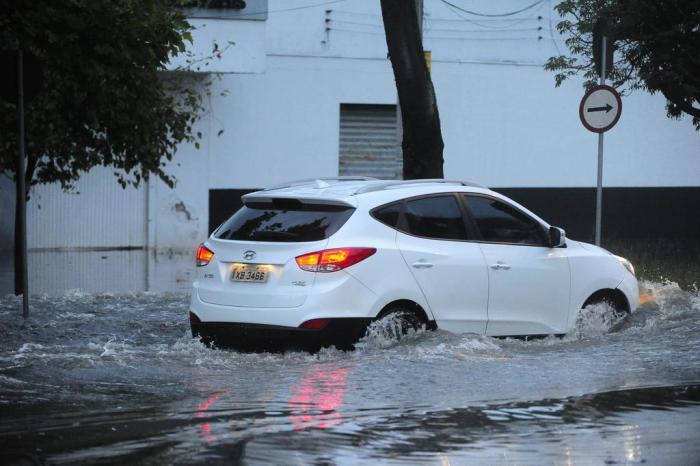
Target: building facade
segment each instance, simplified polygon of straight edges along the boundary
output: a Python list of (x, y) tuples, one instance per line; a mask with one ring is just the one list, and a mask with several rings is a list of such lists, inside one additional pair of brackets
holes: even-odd
[[(139, 289), (187, 289), (192, 272), (192, 250), (222, 221), (240, 206), (240, 194), (290, 179), (357, 174), (387, 178), (400, 178), (401, 164), (396, 125), (396, 89), (385, 42), (379, 0), (312, 1), (308, 0), (261, 0), (236, 3), (237, 8), (189, 10), (195, 31), (191, 57), (195, 57), (195, 72), (212, 77), (207, 109), (196, 129), (204, 134), (200, 149), (183, 144), (169, 169), (178, 181), (174, 190), (155, 180), (138, 189), (121, 190), (109, 169), (94, 170), (77, 183), (77, 193), (62, 193), (57, 186), (38, 186), (29, 205), (30, 278), (40, 293), (73, 288), (112, 291)], [(581, 80), (573, 79), (555, 89), (553, 74), (542, 69), (548, 57), (568, 52), (555, 27), (559, 18), (553, 8), (557, 1), (452, 2), (482, 15), (515, 13), (499, 17), (469, 14), (440, 0), (424, 0), (424, 46), (432, 55), (431, 70), (442, 126), (446, 178), (473, 180), (510, 195), (577, 239), (592, 240), (598, 139), (579, 122), (578, 106), (583, 93)], [(700, 138), (688, 118), (673, 121), (666, 117), (663, 97), (637, 92), (624, 97), (621, 121), (605, 137), (603, 238), (678, 238), (697, 241), (700, 233)], [(0, 182), (0, 206), (5, 213), (0, 236), (4, 250), (11, 249), (13, 186), (6, 180)], [(196, 61), (208, 56), (215, 47), (224, 50), (219, 59)], [(173, 60), (172, 69), (188, 65), (182, 56)], [(95, 275), (105, 279), (94, 285)]]

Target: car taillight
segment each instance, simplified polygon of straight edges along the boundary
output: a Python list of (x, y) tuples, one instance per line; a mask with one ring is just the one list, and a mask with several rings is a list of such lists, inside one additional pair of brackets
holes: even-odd
[(376, 248), (364, 248), (353, 247), (349, 248), (342, 248), (328, 249), (298, 256), (296, 257), (296, 261), (299, 267), (303, 270), (313, 272), (334, 272), (346, 268), (363, 260), (371, 256), (376, 252)]
[(196, 264), (199, 268), (199, 266), (206, 266), (211, 260), (214, 256), (214, 252), (210, 250), (202, 244), (200, 244), (197, 250), (196, 255)]

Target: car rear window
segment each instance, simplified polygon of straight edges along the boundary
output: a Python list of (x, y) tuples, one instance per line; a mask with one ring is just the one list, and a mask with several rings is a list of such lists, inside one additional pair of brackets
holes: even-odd
[(216, 230), (214, 237), (219, 239), (272, 242), (299, 242), (318, 241), (328, 238), (341, 228), (355, 210), (349, 207), (330, 205), (313, 205), (296, 202), (278, 203), (263, 203), (249, 204), (239, 210)]

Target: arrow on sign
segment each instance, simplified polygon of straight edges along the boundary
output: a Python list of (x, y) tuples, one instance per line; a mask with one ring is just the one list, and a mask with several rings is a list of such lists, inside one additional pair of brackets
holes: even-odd
[(606, 106), (602, 107), (591, 107), (587, 109), (587, 112), (597, 112), (604, 111), (607, 113), (614, 108), (610, 104), (606, 104)]

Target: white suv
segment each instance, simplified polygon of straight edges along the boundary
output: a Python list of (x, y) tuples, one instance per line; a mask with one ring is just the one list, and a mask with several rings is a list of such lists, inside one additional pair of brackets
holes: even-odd
[(369, 323), (392, 313), (399, 317), (404, 329), (417, 326), (498, 336), (565, 334), (574, 327), (578, 311), (590, 303), (607, 301), (621, 312), (631, 312), (638, 305), (638, 285), (631, 263), (599, 247), (565, 238), (563, 229), (551, 226), (522, 206), (500, 194), (475, 184), (445, 180), (388, 181), (348, 177), (297, 181), (244, 195), (244, 206), (214, 232), (196, 251), (198, 271), (191, 299), (190, 318), (193, 335), (215, 344), (249, 349), (298, 348), (311, 350), (332, 345), (348, 349), (363, 335)]

